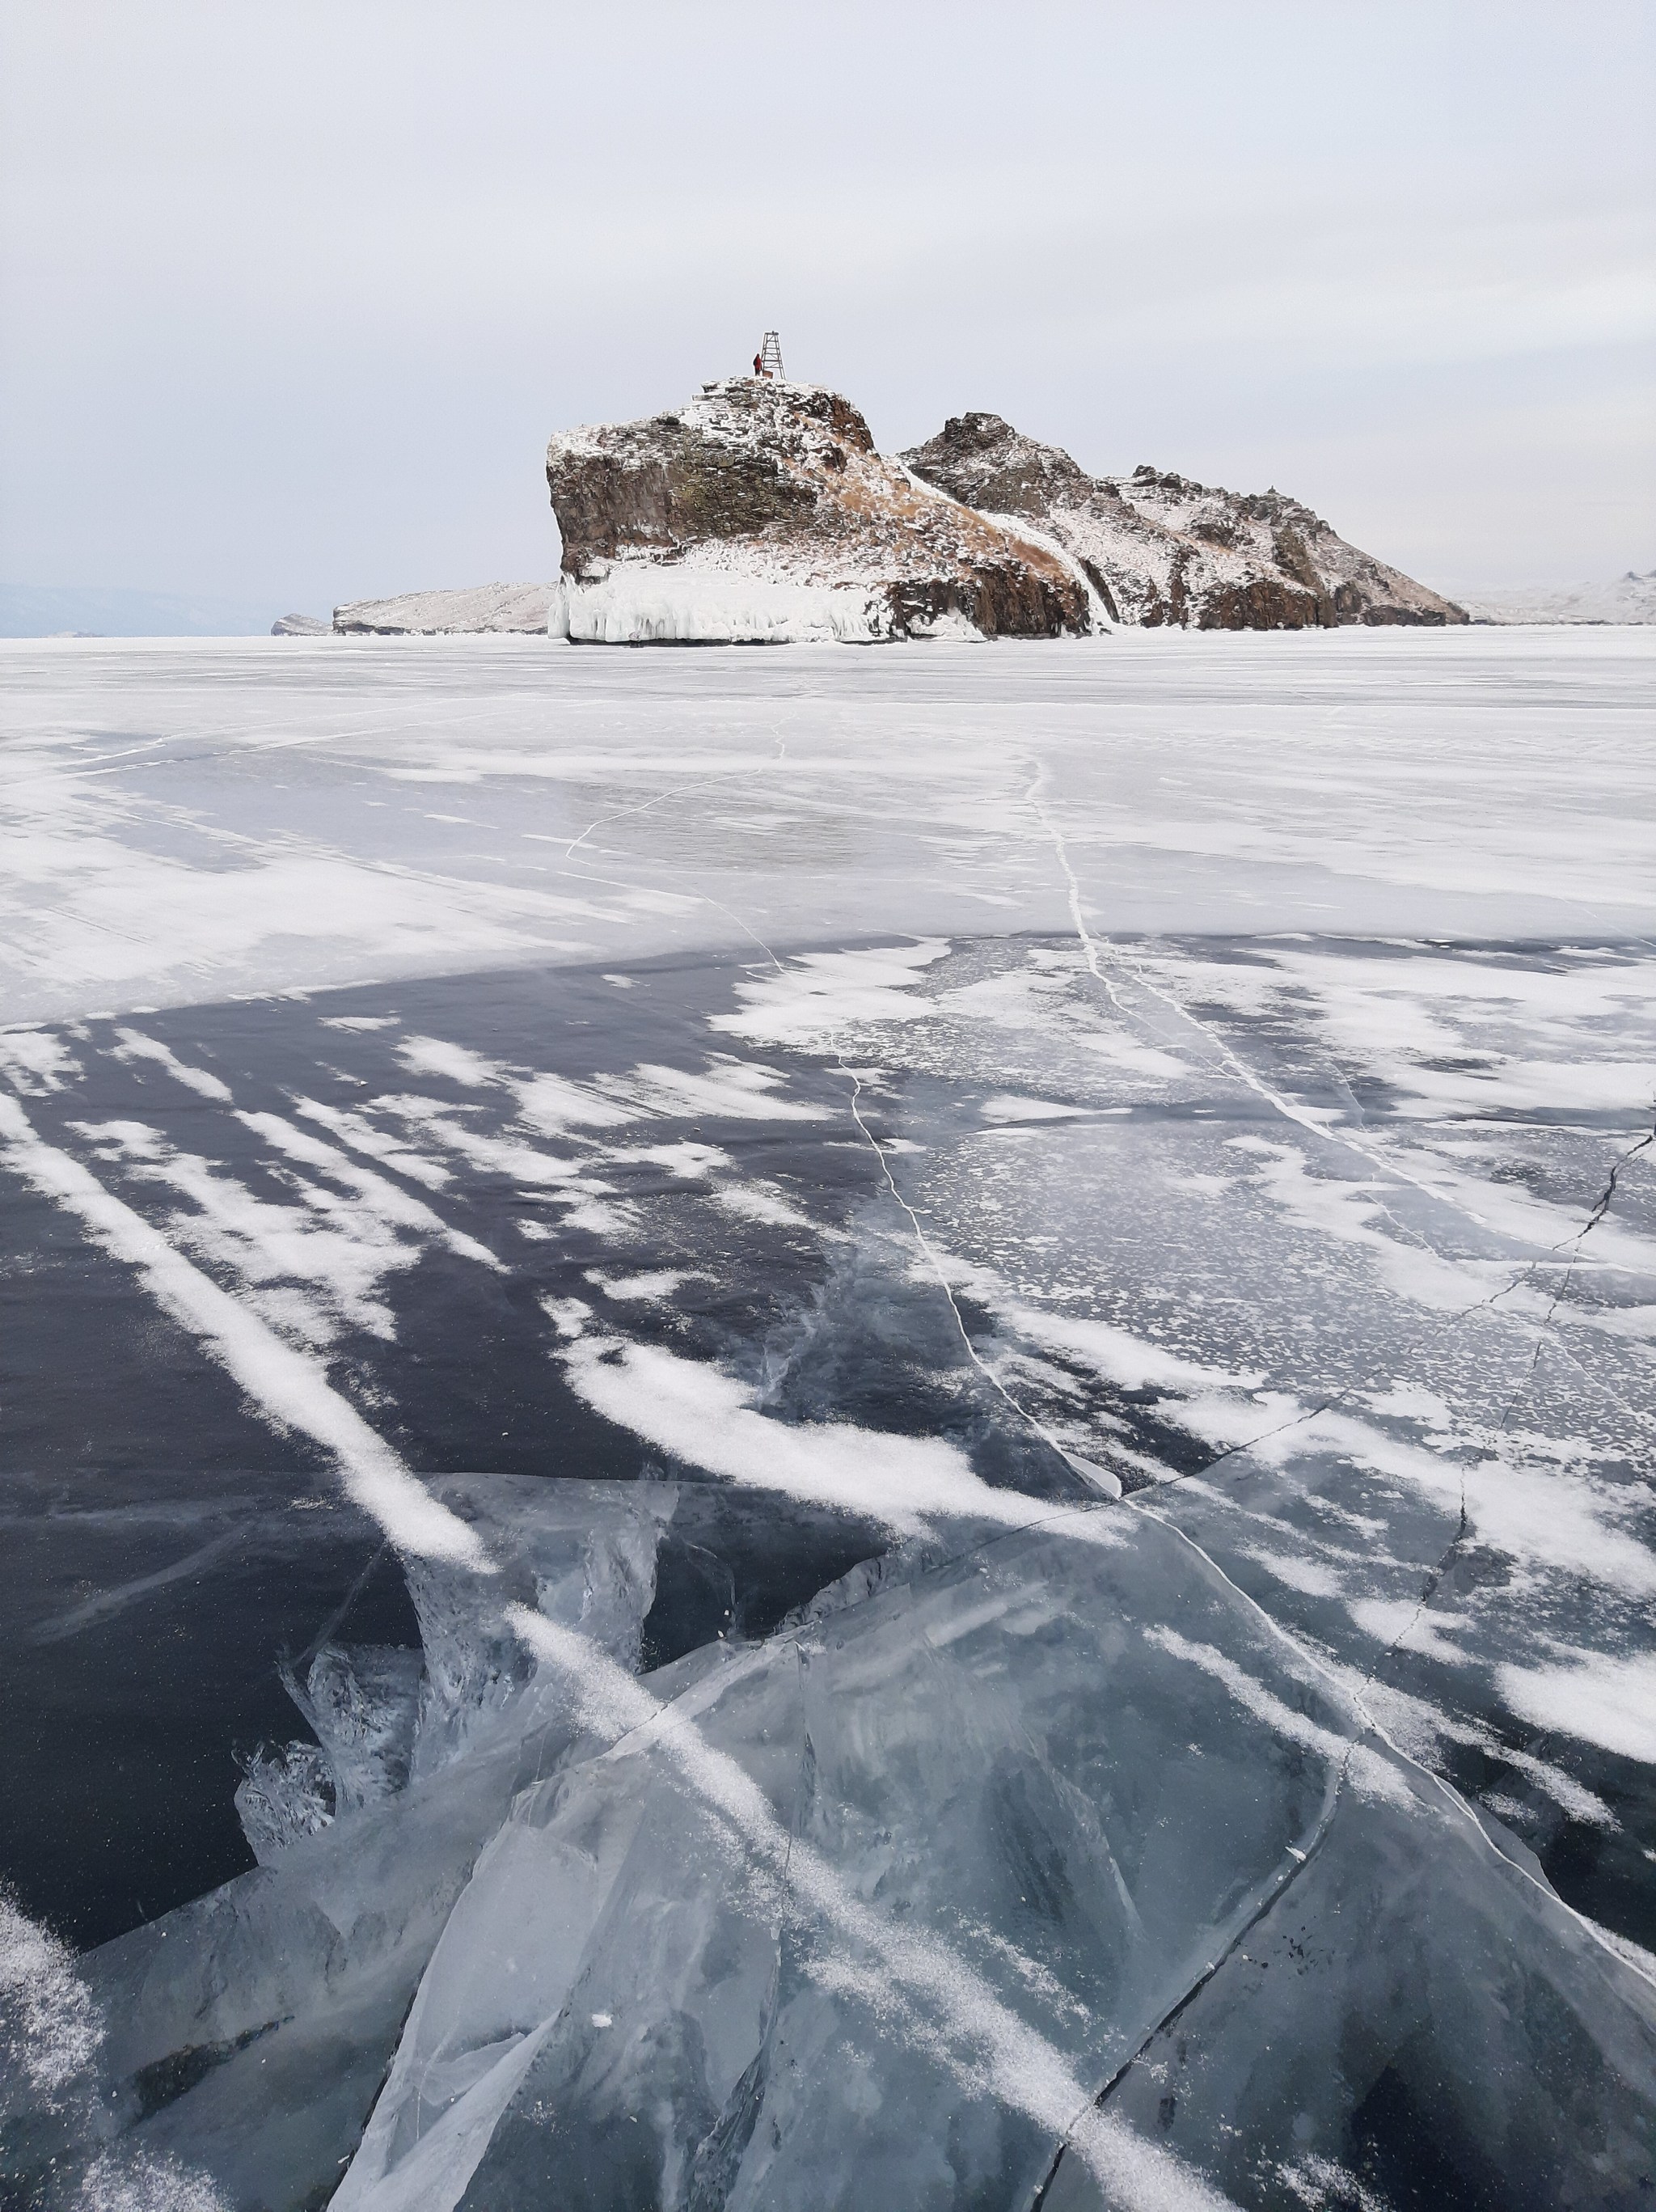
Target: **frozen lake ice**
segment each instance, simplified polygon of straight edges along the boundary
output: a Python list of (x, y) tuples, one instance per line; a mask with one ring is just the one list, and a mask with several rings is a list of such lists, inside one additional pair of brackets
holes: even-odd
[(1632, 2205), (1656, 2176), (1656, 1570), (1651, 1490), (1656, 1355), (1656, 760), (1642, 634), (1477, 630), (1238, 636), (1131, 634), (1065, 645), (605, 653), (524, 639), (6, 644), (0, 838), (0, 1443), (6, 1814), (0, 1836), (0, 2163), (19, 2202), (45, 2206), (629, 2208)]

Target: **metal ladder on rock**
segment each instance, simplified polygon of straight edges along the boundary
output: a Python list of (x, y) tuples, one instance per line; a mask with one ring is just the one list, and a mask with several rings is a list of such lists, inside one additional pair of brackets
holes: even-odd
[(786, 380), (778, 332), (773, 330), (764, 332), (761, 351), (761, 374), (779, 380)]

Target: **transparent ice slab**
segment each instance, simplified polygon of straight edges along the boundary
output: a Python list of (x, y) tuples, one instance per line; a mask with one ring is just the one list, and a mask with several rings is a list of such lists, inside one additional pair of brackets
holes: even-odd
[[(1648, 1988), (1444, 1788), (1364, 1726), (1362, 1711), (1214, 1575), (1192, 1606), (1188, 1548), (1154, 1522), (1100, 1507), (933, 1565), (893, 1563), (826, 1595), (801, 1624), (750, 1652), (691, 1656), (627, 1696), (571, 1641), (558, 1650), (603, 1737), (519, 1797), (447, 1922), (339, 2205), (495, 2205), (846, 2206), (867, 2196), (934, 2206), (1032, 2203), (1069, 2136), (1048, 2201), (1204, 2203), (1204, 2172), (1241, 2203), (1277, 2203), (1292, 2160), (1362, 2161), (1389, 2081), (1449, 2118), (1446, 2171), (1517, 2171), (1544, 2143), (1535, 2191), (1633, 2185), (1647, 2159), (1656, 2021)], [(1246, 1968), (1234, 2058), (1205, 2056), (1206, 2019)], [(1567, 2108), (1513, 2095), (1520, 2069), (1541, 2057), (1568, 2069)], [(1275, 1964), (1273, 2010), (1248, 2001)], [(1234, 2122), (1247, 2145), (1223, 2157)]]

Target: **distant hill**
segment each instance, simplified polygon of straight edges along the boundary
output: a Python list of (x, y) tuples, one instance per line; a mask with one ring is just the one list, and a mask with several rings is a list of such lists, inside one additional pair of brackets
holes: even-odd
[(1503, 624), (1582, 625), (1621, 624), (1649, 625), (1656, 623), (1656, 568), (1641, 574), (1630, 570), (1611, 583), (1496, 588), (1468, 591), (1462, 600), (1475, 622)]
[(494, 583), (476, 586), (419, 591), (385, 599), (349, 603), (334, 609), (331, 628), (335, 634), (378, 635), (460, 634), (546, 634), (558, 586), (549, 583), (507, 584)]

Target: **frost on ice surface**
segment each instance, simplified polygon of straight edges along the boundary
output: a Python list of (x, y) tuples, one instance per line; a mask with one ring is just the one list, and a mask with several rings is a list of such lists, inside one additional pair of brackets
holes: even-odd
[(102, 2031), (87, 1992), (76, 1973), (72, 1953), (47, 1929), (29, 1919), (3, 1892), (0, 1892), (0, 2026), (7, 2065), (25, 2078), (35, 2092), (50, 2102), (83, 2071), (94, 2052)]
[(8, 1665), (0, 2167), (20, 2203), (63, 2208), (804, 2208), (1628, 2206), (1656, 2172), (1651, 1437), (1656, 1366), (1656, 878), (1636, 640), (1471, 632), (935, 648), (906, 656), (593, 656), (530, 641), (17, 653), (27, 714), (0, 1069), (5, 1310), (0, 1613)]

